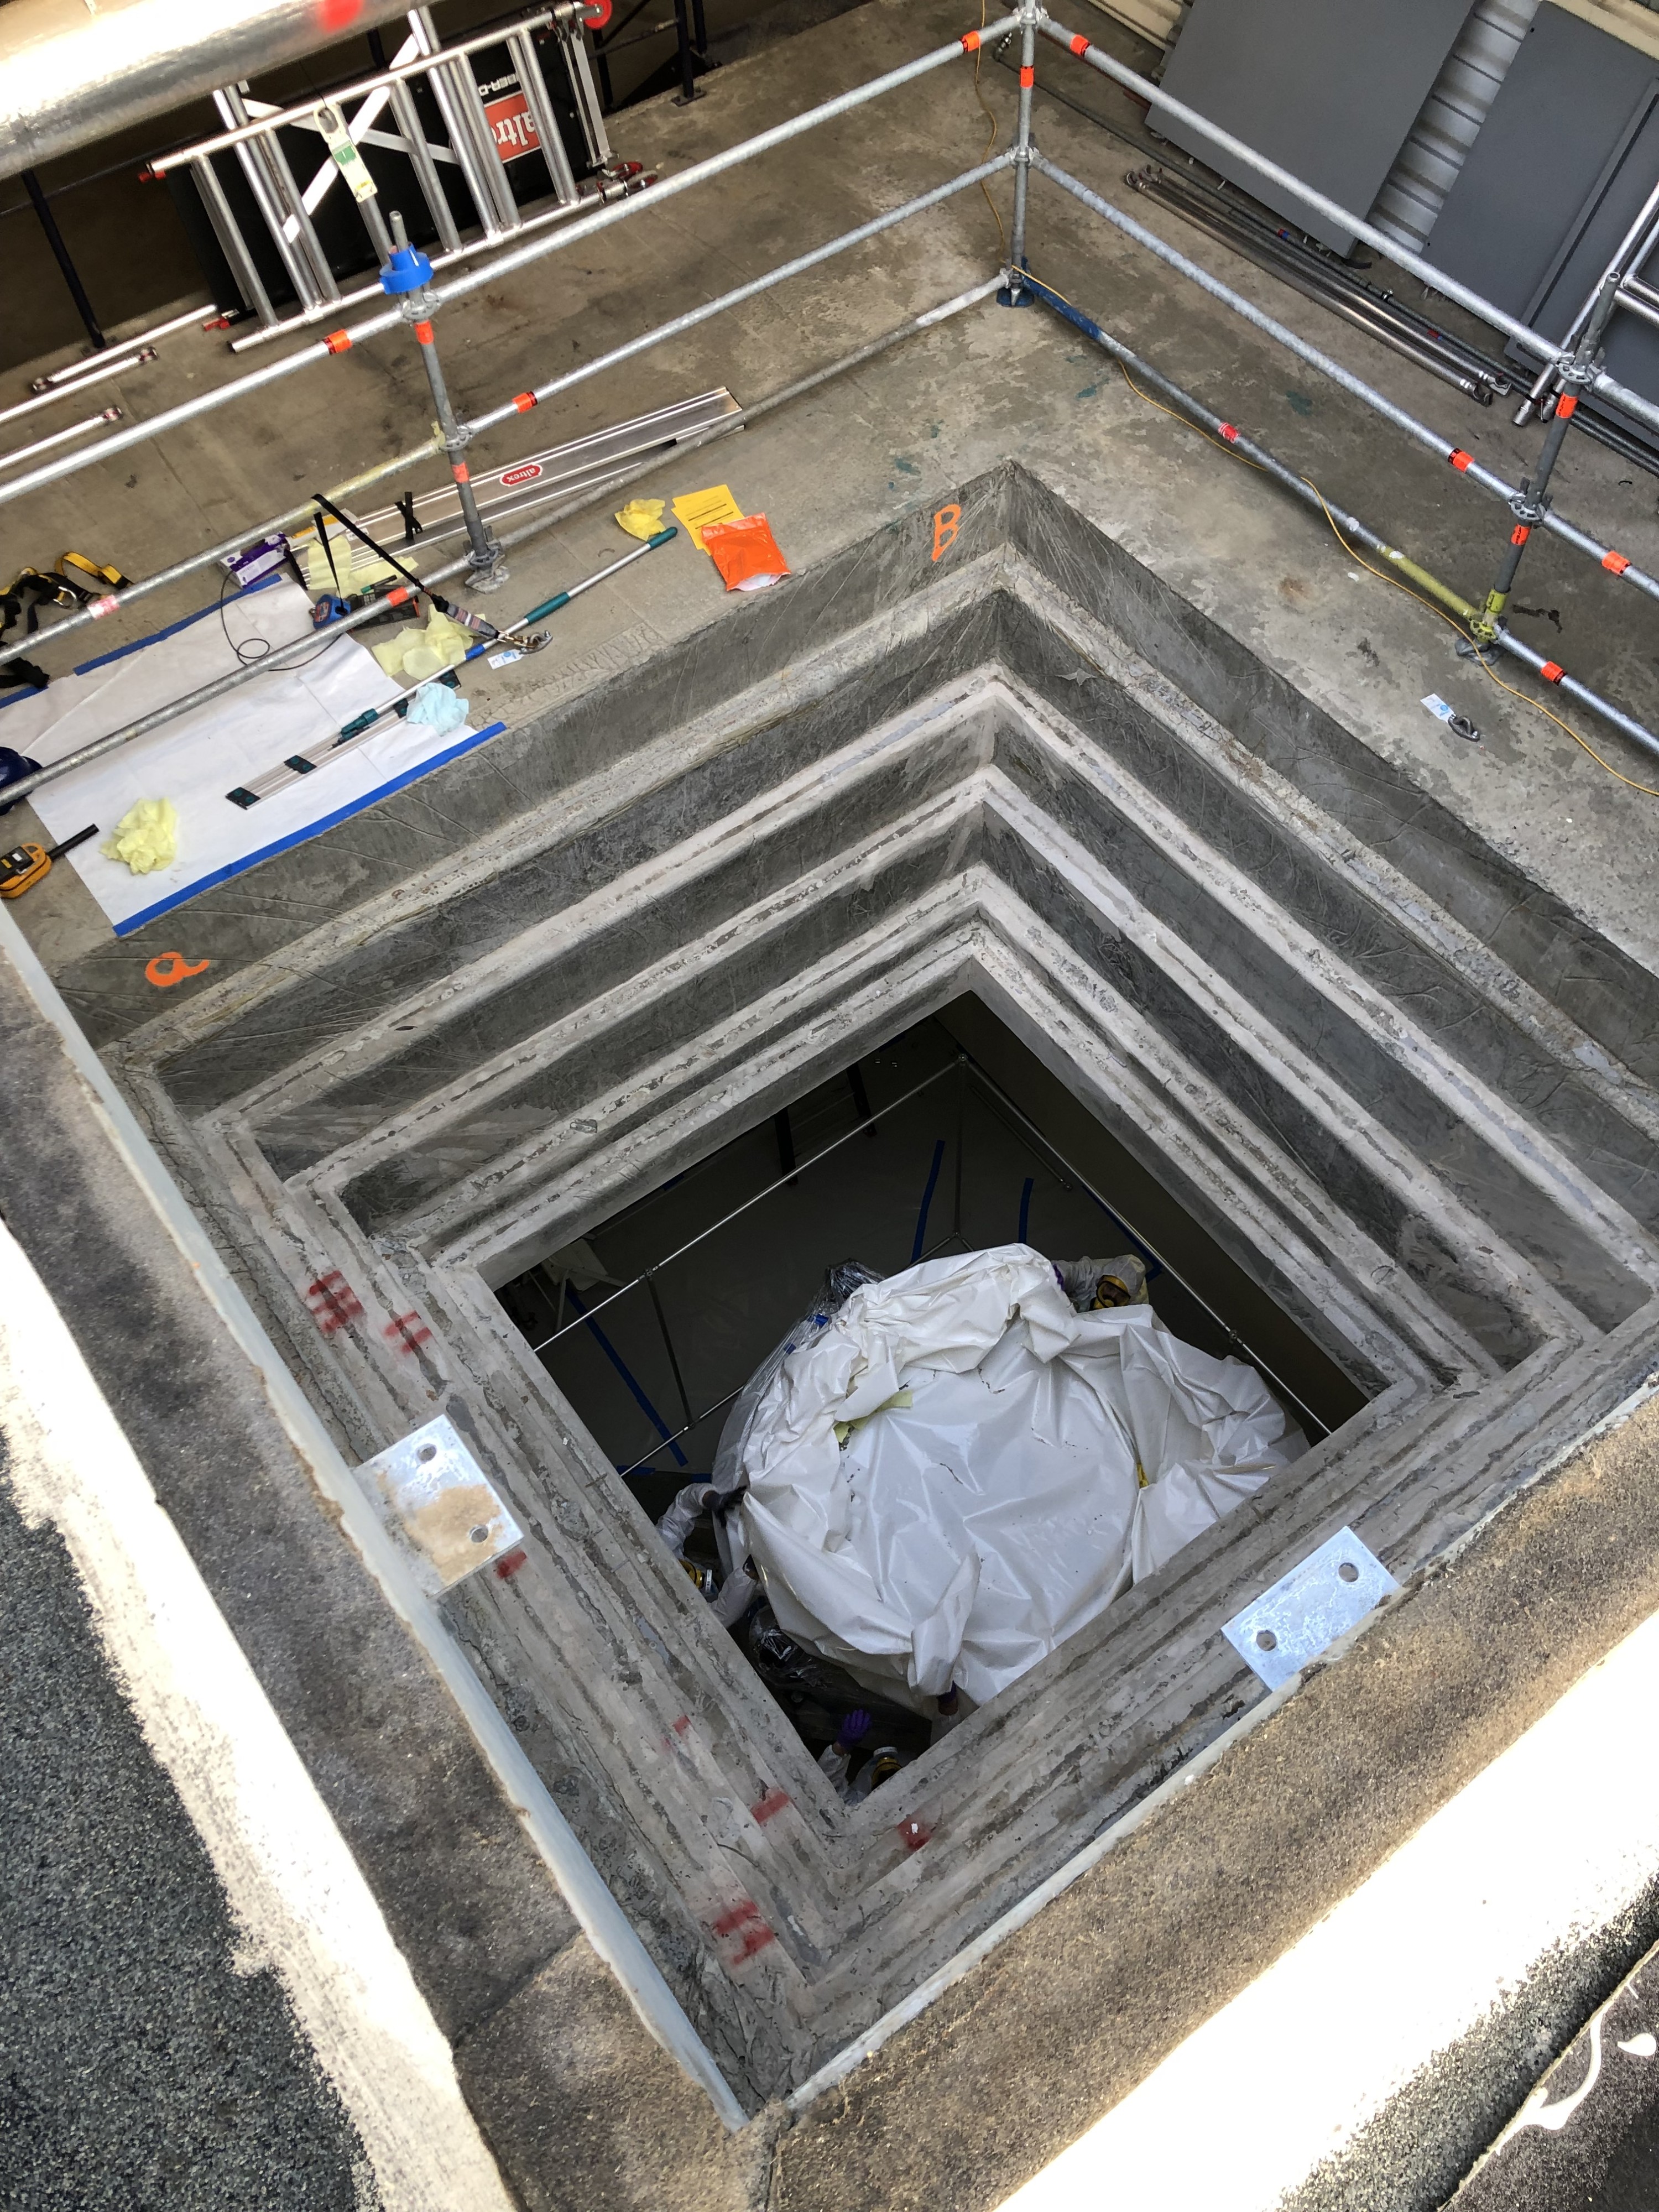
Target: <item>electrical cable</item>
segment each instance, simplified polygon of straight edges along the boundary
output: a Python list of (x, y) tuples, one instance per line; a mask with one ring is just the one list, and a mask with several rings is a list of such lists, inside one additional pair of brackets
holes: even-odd
[[(1519, 691), (1497, 674), (1478, 640), (1472, 640), (1475, 661), (1499, 688), (1556, 724), (1613, 777), (1638, 793), (1659, 799), (1659, 788), (1644, 786), (1608, 763), (1583, 736), (1541, 702)], [(1338, 542), (1363, 568), (1408, 592), (1446, 623), (1463, 640), (1468, 635), (1450, 615), (1417, 592), (1404, 580), (1374, 568), (1351, 546), (1340, 530), (1318, 489), (1310, 477), (1301, 479), (1313, 490)]]
[[(991, 126), (981, 157), (981, 161), (988, 158), (1000, 134), (1000, 121), (985, 97), (981, 86), (981, 47), (975, 47), (973, 81), (975, 96)], [(989, 189), (988, 180), (981, 179), (980, 188), (998, 228), (1001, 258), (1006, 262), (1008, 252), (1007, 237), (1001, 216)], [(988, 0), (981, 0), (981, 32), (987, 23)]]
[[(1553, 722), (1609, 775), (1637, 793), (1659, 799), (1659, 788), (1642, 785), (1607, 763), (1588, 740), (1540, 701), (1522, 692), (1498, 676), (1476, 640), (1475, 661), (1499, 688)], [(1310, 477), (1300, 478), (1312, 491), (1334, 534), (1348, 556), (1368, 573), (1402, 590), (1451, 628), (1462, 641), (1471, 641), (1465, 629), (1445, 611), (1402, 578), (1376, 568), (1351, 545), (1336, 522), (1319, 488)], [(1251, 459), (1209, 433), (1202, 425), (1140, 390), (1121, 361), (1117, 364), (1130, 390), (1144, 403), (1162, 411), (1231, 458), (1266, 474)], [(1044, 277), (1038, 279), (1046, 289), (1079, 313), (1086, 312)]]
[[(226, 595), (234, 578), (228, 572), (221, 585), (216, 607), (224, 638), (240, 667), (254, 667), (269, 658), (278, 647), (270, 640), (256, 636), (239, 642), (232, 637), (228, 626)], [(317, 651), (295, 661), (283, 661), (283, 672), (310, 666), (325, 654), (335, 641), (329, 625)]]

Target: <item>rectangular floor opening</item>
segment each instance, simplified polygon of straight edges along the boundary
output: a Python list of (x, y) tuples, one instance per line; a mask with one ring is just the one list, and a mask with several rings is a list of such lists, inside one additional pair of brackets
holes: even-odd
[[(1133, 1254), (1145, 1266), (1149, 1301), (1168, 1329), (1205, 1352), (1254, 1365), (1313, 1443), (1365, 1404), (1363, 1393), (1116, 1139), (1094, 1121), (981, 1000), (969, 995), (913, 1026), (500, 1288), (500, 1302), (646, 1513), (659, 1520), (684, 1486), (708, 1479), (732, 1406), (757, 1366), (821, 1301), (827, 1272), (850, 1260), (889, 1276), (924, 1260), (1018, 1242), (1054, 1260)], [(915, 1758), (938, 1731), (788, 1636), (763, 1604), (738, 1627), (738, 1644), (812, 1750), (829, 1745), (849, 1705), (872, 1711), (871, 1741)], [(711, 1519), (702, 1516), (683, 1547), (692, 1579), (712, 1590), (722, 1568)]]

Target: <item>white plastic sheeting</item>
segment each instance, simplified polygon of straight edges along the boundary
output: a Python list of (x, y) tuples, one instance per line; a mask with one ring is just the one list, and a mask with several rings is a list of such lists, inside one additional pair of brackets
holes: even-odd
[(1298, 1455), (1306, 1443), (1252, 1367), (1206, 1355), (1171, 1335), (1146, 1304), (1077, 1313), (1049, 1261), (1023, 1244), (930, 1261), (860, 1288), (745, 1394), (723, 1439), (716, 1480), (744, 1484), (742, 1528), (781, 1626), (873, 1686), (922, 1711), (954, 1680), (978, 1705), (997, 1693)]

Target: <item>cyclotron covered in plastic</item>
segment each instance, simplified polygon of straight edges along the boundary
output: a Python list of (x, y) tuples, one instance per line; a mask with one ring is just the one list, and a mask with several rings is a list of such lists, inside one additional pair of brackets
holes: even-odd
[[(995, 1695), (1300, 1455), (1306, 1442), (1253, 1368), (1187, 1346), (1158, 1321), (1134, 1261), (1055, 1265), (1027, 1246), (1011, 1246), (927, 1261), (884, 1279), (865, 1279), (836, 1310), (811, 1316), (759, 1370), (732, 1410), (714, 1467), (715, 1486), (735, 1501), (730, 1550), (751, 1555), (781, 1626), (882, 1692), (923, 1711), (955, 1683), (977, 1705)], [(1131, 1302), (1079, 1311), (1067, 1291), (1109, 1266), (1126, 1279), (1103, 1278)]]

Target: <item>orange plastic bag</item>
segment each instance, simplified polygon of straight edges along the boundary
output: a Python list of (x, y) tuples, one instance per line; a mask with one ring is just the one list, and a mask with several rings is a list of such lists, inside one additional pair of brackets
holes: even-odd
[(704, 526), (702, 533), (705, 550), (711, 555), (727, 589), (763, 589), (791, 573), (772, 533), (764, 513), (730, 522)]

